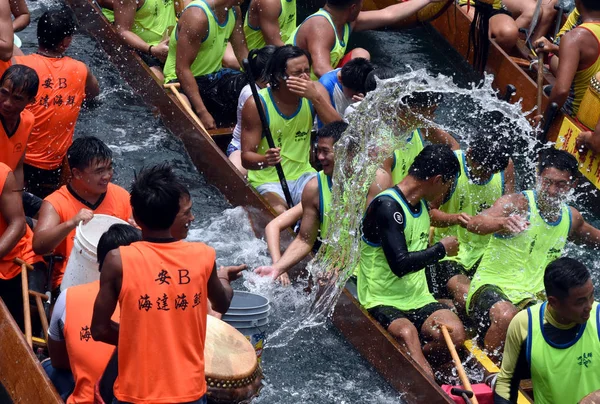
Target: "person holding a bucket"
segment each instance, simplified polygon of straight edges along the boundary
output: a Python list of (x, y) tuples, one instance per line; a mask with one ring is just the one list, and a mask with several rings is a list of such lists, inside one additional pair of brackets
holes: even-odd
[(75, 140), (66, 152), (71, 172), (69, 183), (51, 194), (45, 199), (40, 210), (38, 222), (34, 232), (33, 245), (34, 251), (41, 255), (53, 253), (63, 257), (63, 261), (56, 264), (52, 271), (52, 291), (54, 299), (61, 293), (59, 289), (69, 256), (73, 246), (76, 228), (80, 222), (86, 223), (91, 220), (94, 214), (104, 214), (113, 216), (126, 221), (131, 220), (132, 214), (129, 198), (129, 193), (124, 189), (110, 182), (113, 175), (112, 152), (100, 139), (93, 137), (83, 137)]
[[(233, 294), (229, 281), (238, 277), (242, 267), (233, 267), (217, 272), (215, 250), (202, 243), (181, 241), (174, 239), (171, 228), (180, 209), (181, 185), (170, 167), (165, 164), (144, 169), (139, 173), (131, 188), (131, 203), (135, 220), (141, 229), (143, 240), (110, 252), (105, 259), (100, 280), (100, 290), (95, 303), (91, 327), (93, 339), (118, 346), (118, 376), (113, 389), (117, 402), (134, 402), (205, 403), (207, 387), (204, 370), (204, 349), (206, 330), (207, 303), (209, 298), (215, 311), (225, 313), (229, 307)], [(118, 303), (122, 312), (119, 326), (110, 319)]]

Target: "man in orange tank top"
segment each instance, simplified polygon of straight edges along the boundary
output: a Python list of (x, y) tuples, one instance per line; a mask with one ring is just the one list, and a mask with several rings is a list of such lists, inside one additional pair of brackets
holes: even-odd
[[(43, 363), (44, 368), (61, 396), (68, 403), (94, 403), (94, 386), (104, 371), (114, 350), (114, 346), (93, 340), (90, 330), (94, 302), (99, 291), (99, 280), (90, 283), (69, 287), (59, 296), (54, 307), (48, 333), (48, 346), (50, 354), (51, 363)], [(97, 252), (99, 267), (99, 271), (102, 271), (103, 262), (108, 252), (121, 246), (125, 246), (141, 239), (141, 232), (133, 226), (122, 224), (115, 224), (110, 227), (108, 231), (103, 234), (98, 243)], [(119, 311), (118, 306), (112, 317), (114, 321), (119, 321)]]
[(32, 249), (32, 240), (33, 234), (31, 229), (27, 226), (21, 200), (21, 192), (14, 192), (18, 188), (15, 176), (10, 168), (5, 163), (0, 163), (0, 290), (0, 296), (19, 325), (23, 330), (23, 305), (21, 287), (21, 267), (13, 262), (13, 258), (19, 258), (30, 264), (34, 265), (35, 270), (29, 273), (30, 278), (36, 275), (45, 273), (45, 267), (42, 257), (37, 256)]
[(6, 70), (0, 79), (0, 161), (6, 164), (14, 172), (18, 188), (23, 189), (23, 167), (26, 145), (34, 124), (34, 115), (24, 108), (35, 99), (38, 90), (39, 80), (36, 71), (26, 66), (13, 65)]
[(77, 225), (81, 222), (87, 223), (96, 214), (105, 214), (114, 216), (124, 220), (131, 220), (131, 207), (129, 203), (129, 193), (124, 189), (110, 182), (113, 176), (112, 151), (100, 140), (94, 137), (84, 137), (76, 139), (68, 150), (67, 156), (71, 172), (71, 178), (68, 184), (54, 192), (45, 199), (39, 213), (39, 219), (34, 232), (33, 245), (34, 251), (42, 255), (53, 253), (61, 256), (65, 259), (53, 267), (52, 280), (52, 288), (53, 296), (57, 297), (64, 272), (72, 247)]
[(35, 115), (35, 123), (27, 145), (25, 160), (25, 181), (28, 191), (43, 199), (57, 189), (60, 183), (63, 160), (72, 141), (76, 123), (84, 100), (89, 101), (98, 96), (100, 91), (98, 81), (89, 68), (83, 63), (64, 55), (71, 43), (76, 27), (76, 23), (70, 9), (63, 9), (47, 11), (41, 17), (37, 25), (38, 47), (37, 52), (26, 56), (15, 56), (13, 62), (31, 67), (37, 72), (40, 80), (39, 92), (36, 101), (26, 108)]
[[(215, 251), (202, 243), (175, 241), (171, 229), (180, 208), (181, 186), (169, 166), (162, 165), (142, 170), (131, 187), (131, 202), (135, 220), (142, 230), (143, 241), (111, 251), (106, 258), (100, 280), (100, 289), (94, 308), (91, 330), (94, 339), (118, 346), (118, 376), (114, 389), (116, 402), (179, 403), (205, 403), (206, 384), (204, 370), (204, 344), (206, 333), (207, 297), (211, 301), (214, 310), (224, 313), (228, 309), (233, 293), (228, 281), (237, 277), (241, 267), (216, 270)], [(118, 302), (121, 312), (120, 325), (111, 322), (111, 316)]]

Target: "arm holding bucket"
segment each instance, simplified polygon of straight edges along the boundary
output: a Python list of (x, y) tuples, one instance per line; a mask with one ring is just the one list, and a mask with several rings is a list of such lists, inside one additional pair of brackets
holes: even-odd
[(94, 309), (91, 326), (92, 337), (96, 340), (117, 346), (119, 335), (119, 325), (110, 319), (115, 311), (117, 305), (122, 283), (122, 264), (120, 250), (116, 249), (109, 252), (106, 257), (103, 264), (100, 279), (100, 289), (94, 305)]
[(86, 223), (93, 218), (93, 211), (86, 209), (82, 209), (71, 219), (61, 223), (60, 217), (54, 207), (48, 201), (44, 201), (40, 210), (38, 222), (34, 232), (33, 245), (34, 253), (42, 255), (50, 253), (68, 236), (71, 231), (75, 229), (80, 222)]
[(233, 290), (230, 285), (230, 282), (238, 278), (242, 270), (246, 269), (246, 265), (242, 265), (235, 267), (221, 267), (218, 271), (215, 263), (210, 275), (207, 286), (209, 299), (213, 310), (220, 313), (225, 313), (229, 308), (233, 294)]

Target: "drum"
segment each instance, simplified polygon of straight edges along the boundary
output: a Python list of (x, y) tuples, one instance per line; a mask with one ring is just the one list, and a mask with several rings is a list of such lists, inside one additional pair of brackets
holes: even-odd
[(262, 371), (258, 363), (255, 349), (245, 336), (228, 324), (212, 316), (207, 316), (207, 330), (204, 354), (205, 364), (205, 372), (208, 389), (207, 396), (209, 402), (218, 403), (240, 403), (248, 402), (259, 393), (262, 386)]
[(579, 110), (577, 114), (577, 120), (588, 128), (592, 130), (595, 128), (600, 118), (600, 72), (598, 72), (592, 79), (588, 88), (581, 102)]
[[(398, 29), (409, 27), (421, 22), (428, 22), (440, 16), (447, 8), (451, 4), (451, 0), (447, 0), (434, 3), (430, 3), (415, 14), (393, 26), (393, 28)], [(384, 8), (402, 1), (411, 1), (409, 0), (364, 0), (362, 9), (363, 11), (376, 10)]]

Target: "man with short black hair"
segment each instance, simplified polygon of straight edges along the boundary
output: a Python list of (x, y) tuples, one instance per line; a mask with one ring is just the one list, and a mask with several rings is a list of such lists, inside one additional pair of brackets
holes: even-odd
[(517, 403), (518, 387), (521, 380), (531, 378), (535, 394), (535, 402), (544, 404), (559, 403), (576, 403), (589, 394), (600, 389), (600, 318), (598, 314), (598, 303), (594, 301), (594, 286), (589, 272), (585, 265), (573, 258), (560, 258), (547, 265), (544, 276), (544, 284), (548, 300), (522, 311), (515, 316), (509, 326), (501, 369), (495, 385), (494, 404)]
[(560, 256), (568, 240), (596, 247), (600, 247), (600, 231), (585, 221), (580, 212), (564, 203), (577, 184), (579, 175), (577, 159), (565, 151), (548, 148), (540, 152), (536, 189), (503, 196), (490, 208), (468, 221), (467, 230), (482, 235), (492, 235), (471, 282), (466, 304), (467, 314), (473, 318), (478, 326), (479, 335), (489, 352), (499, 352), (502, 348), (510, 322), (519, 310), (529, 306), (544, 298), (543, 273), (547, 264)]
[[(427, 203), (435, 200), (448, 193), (460, 172), (458, 160), (450, 148), (444, 145), (429, 145), (422, 150), (412, 164), (407, 175), (401, 182), (379, 194), (370, 204), (363, 219), (361, 249), (357, 278), (358, 300), (380, 324), (406, 348), (412, 357), (433, 378), (433, 371), (424, 354), (434, 359), (441, 352), (447, 352), (443, 336), (436, 323), (444, 324), (453, 329), (451, 336), (456, 346), (461, 346), (465, 338), (464, 328), (459, 318), (444, 305), (438, 303), (428, 289), (425, 267), (438, 261), (447, 256), (456, 256), (460, 247), (456, 237), (447, 237), (428, 248), (430, 221)], [(420, 339), (426, 342), (422, 349)]]
[(35, 70), (39, 77), (40, 84), (36, 102), (30, 104), (27, 108), (35, 117), (33, 129), (28, 141), (24, 167), (25, 179), (28, 191), (41, 198), (45, 198), (59, 187), (61, 178), (63, 161), (67, 151), (72, 142), (76, 124), (83, 101), (95, 98), (100, 92), (98, 81), (89, 68), (83, 63), (64, 55), (72, 41), (76, 26), (76, 22), (72, 13), (69, 9), (51, 10), (41, 16), (37, 26), (38, 46), (37, 52), (24, 56), (18, 56), (14, 58), (15, 63), (28, 66)]
[(69, 183), (46, 197), (40, 210), (39, 219), (34, 232), (33, 247), (36, 252), (41, 255), (52, 253), (59, 255), (64, 258), (62, 262), (54, 265), (52, 277), (52, 289), (54, 297), (58, 296), (60, 284), (72, 249), (76, 228), (80, 222), (86, 223), (92, 219), (95, 214), (104, 214), (114, 216), (126, 221), (131, 219), (132, 215), (131, 207), (129, 203), (129, 193), (124, 189), (112, 183), (113, 171), (112, 151), (100, 139), (93, 137), (83, 137), (75, 140), (66, 152), (71, 172)]

